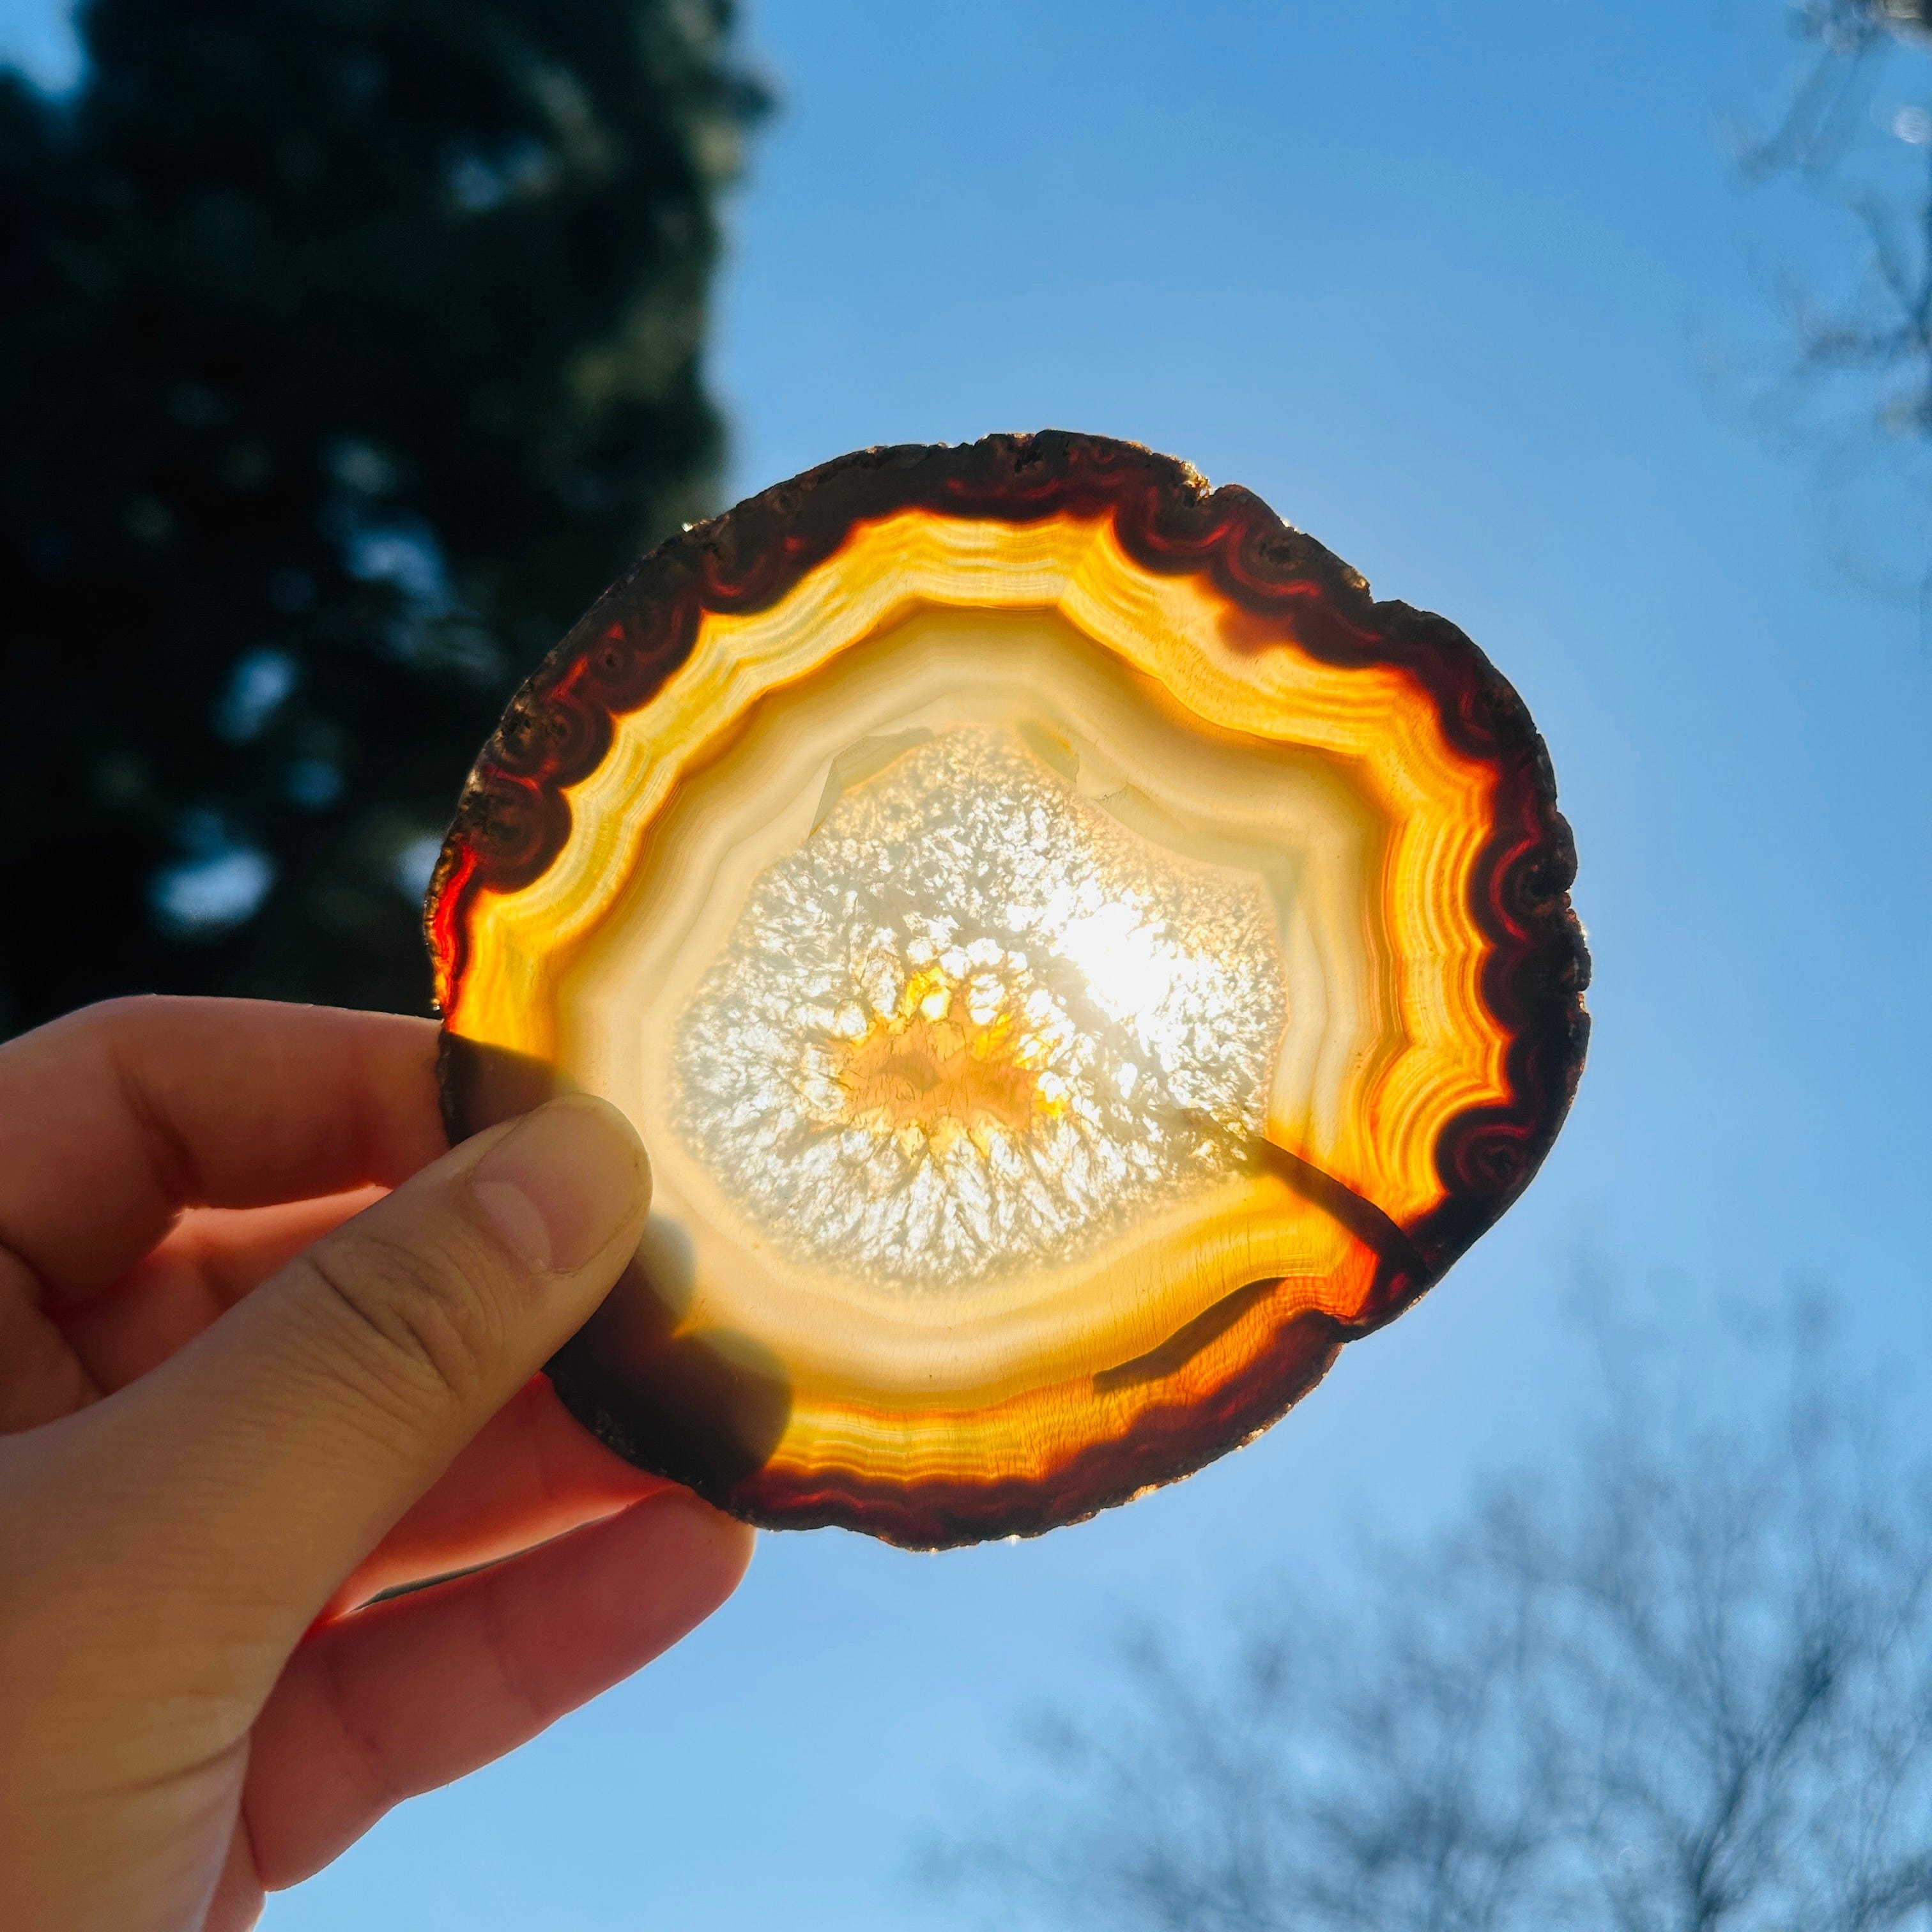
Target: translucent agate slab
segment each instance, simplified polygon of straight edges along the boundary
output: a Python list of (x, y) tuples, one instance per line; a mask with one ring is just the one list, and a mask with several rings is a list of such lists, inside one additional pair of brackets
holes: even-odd
[(761, 1525), (842, 1524), (920, 1547), (1046, 1530), (1186, 1473), (1262, 1430), (1320, 1378), (1342, 1346), (1410, 1306), (1521, 1191), (1554, 1138), (1582, 1063), (1587, 959), (1568, 896), (1574, 858), (1543, 746), (1515, 692), (1453, 626), (1393, 603), (1253, 498), (1130, 445), (1050, 434), (848, 457), (674, 538), (608, 592), (516, 698), (466, 784), (430, 896), (428, 922), (445, 1021), (442, 1083), (452, 1132), (470, 1132), (566, 1085), (603, 1094), (636, 1122), (654, 1162), (652, 1217), (619, 1289), (549, 1367), (565, 1402), (619, 1452)]

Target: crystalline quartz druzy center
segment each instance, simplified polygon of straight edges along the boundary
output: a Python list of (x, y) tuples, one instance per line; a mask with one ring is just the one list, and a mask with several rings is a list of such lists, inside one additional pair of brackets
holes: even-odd
[(1216, 1181), (1246, 1160), (1265, 1127), (1270, 1080), (1288, 1006), (1272, 904), (1258, 880), (1174, 854), (1123, 825), (1071, 788), (1006, 729), (962, 726), (927, 740), (838, 798), (801, 847), (760, 874), (728, 940), (676, 1024), (673, 1110), (676, 1128), (724, 1196), (765, 1240), (798, 1264), (911, 1296), (953, 1293), (1094, 1248), (1150, 1209)]

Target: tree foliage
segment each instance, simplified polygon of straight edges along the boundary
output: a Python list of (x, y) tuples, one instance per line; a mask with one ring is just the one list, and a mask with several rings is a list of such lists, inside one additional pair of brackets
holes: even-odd
[(950, 1870), (1000, 1901), (1000, 1920), (1135, 1932), (1855, 1932), (1932, 1925), (1932, 1496), (1897, 1474), (1854, 1400), (1810, 1377), (1761, 1414), (1732, 1423), (1676, 1412), (1626, 1378), (1615, 1424), (1586, 1443), (1569, 1481), (1499, 1494), (1438, 1548), (1387, 1559), (1360, 1599), (1281, 1594), (1244, 1618), (1221, 1664), (1191, 1661), (1151, 1638), (1137, 1642), (1112, 1708), (1052, 1718), (1040, 1730), (1042, 1783), (1010, 1825), (947, 1855)]
[(764, 98), (730, 53), (729, 0), (94, 0), (81, 16), (88, 65), (76, 96), (53, 103), (0, 76), (0, 598), (12, 726), (0, 778), (0, 1033), (124, 988), (222, 990), (422, 1010), (428, 996), (416, 909), (430, 856), (464, 773), (513, 685), (638, 550), (709, 504), (721, 435), (699, 359), (718, 236), (715, 204)]

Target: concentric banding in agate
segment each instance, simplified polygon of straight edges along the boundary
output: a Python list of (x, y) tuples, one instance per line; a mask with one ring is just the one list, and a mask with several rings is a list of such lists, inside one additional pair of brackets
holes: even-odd
[(1340, 1345), (1408, 1306), (1514, 1198), (1554, 1138), (1582, 1062), (1587, 962), (1567, 893), (1574, 860), (1542, 745), (1514, 692), (1453, 626), (1368, 596), (1362, 580), (1252, 497), (1126, 444), (1052, 434), (847, 458), (673, 539), (610, 590), (520, 693), (466, 786), (427, 910), (445, 1022), (444, 1097), (453, 1132), (471, 1130), (571, 1083), (630, 1108), (652, 1149), (658, 1197), (638, 1264), (551, 1371), (565, 1401), (611, 1445), (756, 1522), (839, 1522), (922, 1546), (1042, 1530), (1186, 1472), (1264, 1427), (1318, 1379)]

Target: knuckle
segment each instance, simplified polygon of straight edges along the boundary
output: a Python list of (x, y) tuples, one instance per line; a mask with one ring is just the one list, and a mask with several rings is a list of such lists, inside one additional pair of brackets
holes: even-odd
[(372, 1231), (360, 1231), (353, 1241), (324, 1241), (304, 1257), (325, 1306), (349, 1347), (390, 1388), (398, 1384), (466, 1406), (488, 1382), (500, 1330), (487, 1295), (477, 1291), (474, 1259), (449, 1245), (405, 1244)]

